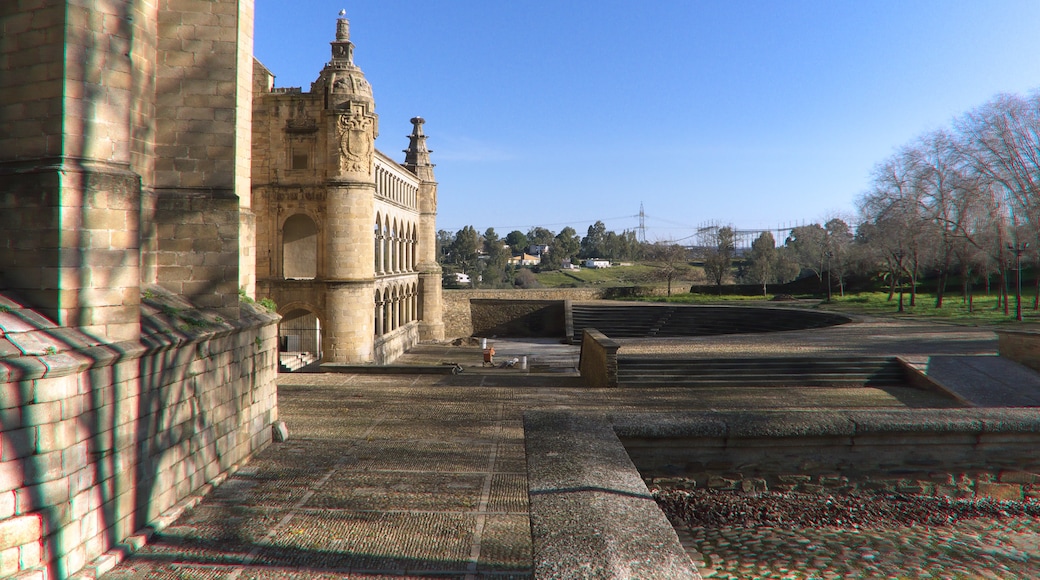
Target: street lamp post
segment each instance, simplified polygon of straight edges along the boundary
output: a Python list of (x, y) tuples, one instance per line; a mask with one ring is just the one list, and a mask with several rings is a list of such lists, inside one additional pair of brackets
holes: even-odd
[(1015, 253), (1016, 259), (1017, 274), (1016, 275), (1016, 321), (1023, 321), (1021, 302), (1021, 275), (1022, 271), (1021, 260), (1022, 253), (1029, 247), (1029, 242), (1023, 243), (1007, 244), (1007, 249)]

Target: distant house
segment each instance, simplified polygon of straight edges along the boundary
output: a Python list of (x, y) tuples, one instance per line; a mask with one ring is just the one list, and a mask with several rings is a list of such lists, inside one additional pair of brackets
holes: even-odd
[(545, 254), (549, 253), (550, 249), (549, 245), (541, 244), (532, 244), (528, 246), (528, 253), (535, 256), (541, 256)]
[(596, 258), (589, 258), (585, 260), (584, 265), (587, 268), (608, 268), (612, 266), (609, 260)]
[(561, 267), (562, 270), (571, 270), (576, 271), (580, 270), (580, 266), (576, 264), (572, 264), (570, 260), (563, 260)]
[(469, 275), (461, 272), (454, 273), (455, 282), (460, 285), (465, 284), (470, 284), (471, 280)]
[(508, 259), (509, 266), (530, 266), (539, 265), (541, 262), (541, 256), (524, 253), (519, 256), (514, 256)]

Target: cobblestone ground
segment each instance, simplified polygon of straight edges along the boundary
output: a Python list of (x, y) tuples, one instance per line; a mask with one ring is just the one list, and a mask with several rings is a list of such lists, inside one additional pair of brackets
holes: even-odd
[(680, 528), (680, 537), (704, 578), (743, 579), (914, 578), (927, 579), (1027, 579), (1040, 577), (1040, 521), (1032, 517), (966, 520), (950, 527), (896, 526), (873, 529), (742, 527), (707, 528)]

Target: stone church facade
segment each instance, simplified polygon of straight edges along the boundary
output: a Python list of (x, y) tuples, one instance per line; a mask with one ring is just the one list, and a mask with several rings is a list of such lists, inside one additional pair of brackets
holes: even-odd
[(287, 321), (299, 310), (321, 320), (326, 359), (345, 363), (389, 360), (416, 340), (442, 338), (439, 270), (434, 258), (436, 187), (420, 119), (415, 119), (405, 162), (399, 165), (373, 147), (378, 127), (370, 88), (353, 61), (347, 21), (339, 22), (332, 59), (310, 93), (270, 90), (270, 76), (253, 59), (253, 0), (23, 0), (0, 2), (0, 578), (99, 577), (137, 544), (270, 443), (278, 412), (275, 380), (280, 342), (278, 316), (258, 306), (256, 298), (275, 296)]
[(298, 88), (273, 88), (274, 75), (254, 60), (253, 89), (252, 208), (256, 216), (257, 293), (275, 299), (283, 318), (280, 341), (282, 351), (320, 353), (324, 361), (339, 363), (388, 363), (421, 340), (443, 340), (440, 274), (434, 251), (437, 186), (421, 118), (415, 118), (402, 165), (374, 147), (379, 128), (371, 86), (354, 60), (347, 18), (337, 20), (335, 41), (331, 42), (331, 58), (307, 93)]

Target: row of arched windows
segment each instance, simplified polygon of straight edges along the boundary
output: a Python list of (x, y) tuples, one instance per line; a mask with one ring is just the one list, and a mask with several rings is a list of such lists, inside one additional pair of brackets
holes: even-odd
[(396, 218), (391, 220), (389, 216), (380, 217), (377, 213), (374, 231), (374, 270), (377, 275), (398, 273), (415, 271), (418, 232), (415, 224), (403, 221), (399, 222)]
[(377, 195), (381, 196), (391, 201), (413, 208), (417, 205), (418, 188), (417, 186), (386, 170), (379, 166), (376, 166), (376, 189)]
[(374, 320), (375, 335), (380, 336), (390, 332), (418, 318), (418, 289), (416, 283), (394, 285), (384, 289), (377, 289), (375, 293), (375, 313)]

